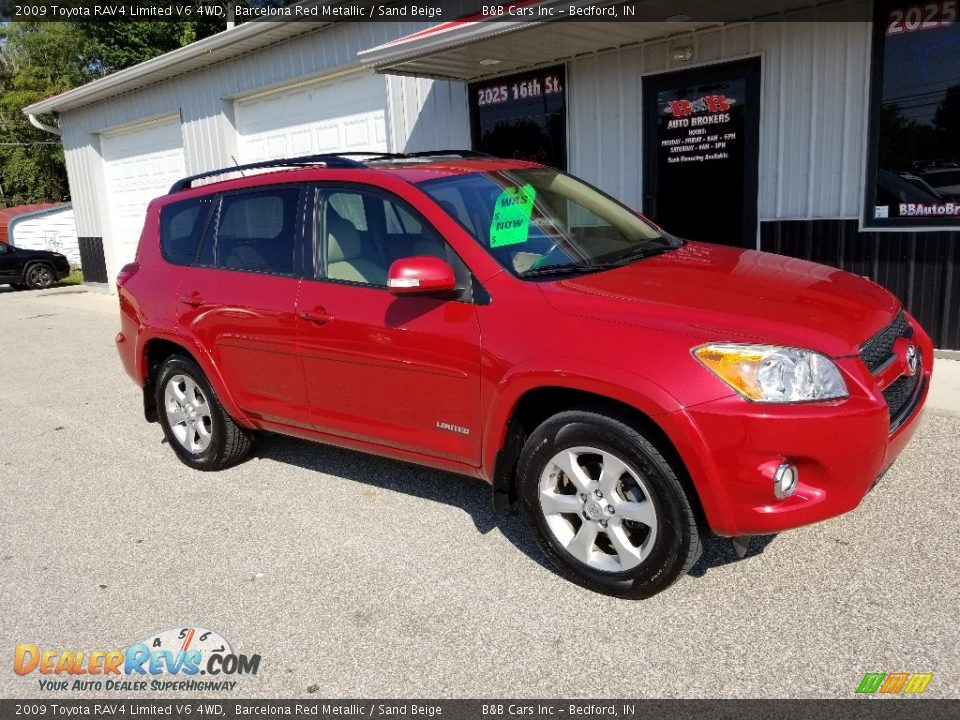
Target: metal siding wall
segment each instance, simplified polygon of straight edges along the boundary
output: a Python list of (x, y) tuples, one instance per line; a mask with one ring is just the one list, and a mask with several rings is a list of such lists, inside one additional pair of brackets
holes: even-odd
[(391, 75), (387, 77), (388, 110), (387, 118), (391, 152), (412, 152), (434, 149), (465, 149), (470, 147), (470, 129), (466, 85), (461, 82), (434, 81), (426, 79)]
[[(225, 116), (223, 99), (238, 97), (323, 74), (344, 66), (357, 65), (357, 52), (425, 28), (428, 22), (379, 22), (375, 23), (345, 23), (280, 42), (268, 48), (161, 83), (61, 114), (61, 123), (71, 192), (80, 236), (105, 236), (104, 222), (99, 209), (108, 202), (104, 189), (97, 132), (180, 111), (188, 174), (231, 164), (230, 156), (236, 152), (235, 133), (231, 118)], [(439, 137), (448, 137), (461, 146), (464, 142), (454, 129), (459, 122), (456, 116), (433, 119), (425, 125)], [(451, 108), (456, 106), (457, 83), (443, 92), (451, 95)], [(466, 100), (464, 96), (460, 116), (466, 117)], [(424, 97), (433, 96), (429, 89), (420, 89)], [(415, 115), (408, 125), (413, 129), (418, 123)], [(428, 85), (430, 81), (413, 81)], [(448, 118), (453, 127), (446, 127)]]
[[(861, 165), (865, 143), (863, 119), (868, 87), (869, 23), (762, 23), (725, 26), (588, 57), (568, 63), (568, 103), (571, 170), (632, 204), (641, 204), (641, 75), (689, 66), (669, 60), (669, 48), (677, 44), (693, 44), (696, 64), (756, 54), (764, 55), (760, 199), (760, 219), (785, 218), (856, 217), (862, 200)], [(347, 23), (279, 43), (270, 48), (63, 115), (64, 140), (79, 231), (87, 235), (102, 235), (93, 164), (100, 164), (99, 153), (90, 146), (90, 133), (181, 109), (188, 173), (228, 165), (235, 151), (234, 126), (224, 115), (223, 100), (355, 63), (358, 51), (424, 27), (426, 23)], [(465, 146), (470, 142), (465, 85), (410, 78), (389, 78), (391, 141), (395, 150), (424, 149), (438, 145)]]
[(568, 166), (571, 172), (635, 207), (641, 206), (641, 76), (651, 64), (650, 52), (656, 49), (644, 46), (589, 57), (568, 63), (567, 70)]
[[(760, 219), (857, 218), (862, 202), (862, 162), (866, 145), (866, 111), (869, 81), (870, 24), (861, 22), (831, 23), (770, 23), (723, 26), (574, 60), (567, 64), (570, 170), (636, 207), (642, 198), (641, 93), (643, 75), (754, 55), (763, 57), (759, 207)], [(690, 45), (694, 48), (693, 64), (673, 61), (668, 57), (671, 46)]]
[[(13, 219), (9, 224), (11, 235), (10, 240), (11, 244), (21, 248), (43, 250), (55, 250), (67, 256), (72, 265), (80, 264), (80, 258), (74, 214), (72, 208), (64, 209), (37, 214), (21, 219)], [(53, 246), (48, 243), (48, 233), (57, 232), (57, 245)]]
[(101, 160), (97, 149), (90, 144), (89, 135), (77, 126), (69, 116), (63, 116), (60, 121), (71, 200), (73, 204), (77, 227), (78, 236), (100, 236), (100, 227), (97, 196), (98, 181), (94, 173), (100, 171)]

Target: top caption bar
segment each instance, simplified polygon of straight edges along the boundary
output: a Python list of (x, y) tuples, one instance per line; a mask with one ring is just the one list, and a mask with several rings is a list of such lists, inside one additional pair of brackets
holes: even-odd
[(302, 22), (384, 22), (407, 21), (458, 22), (543, 22), (565, 20), (584, 22), (710, 22), (761, 21), (869, 21), (871, 3), (865, 0), (735, 0), (728, 2), (712, 2), (708, 0), (644, 0), (631, 2), (523, 0), (509, 4), (418, 0), (409, 2), (329, 1), (240, 0), (234, 4), (221, 0), (136, 0), (121, 2), (90, 0), (0, 0), (0, 21), (59, 22), (181, 22), (201, 20), (232, 19), (239, 23), (251, 21)]

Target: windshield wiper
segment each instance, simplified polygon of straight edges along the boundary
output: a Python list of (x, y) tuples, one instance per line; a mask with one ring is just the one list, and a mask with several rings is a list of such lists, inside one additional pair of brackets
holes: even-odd
[(642, 247), (629, 252), (598, 265), (598, 267), (606, 268), (617, 267), (628, 264), (640, 259), (665, 253), (676, 248), (673, 246), (659, 246), (655, 247)]
[(680, 245), (660, 245), (653, 247), (645, 246), (638, 248), (605, 262), (597, 263), (574, 263), (552, 264), (531, 268), (518, 274), (522, 278), (541, 276), (553, 276), (597, 272), (625, 265), (640, 259), (665, 253), (675, 249)]
[(551, 264), (528, 269), (518, 274), (518, 277), (525, 278), (543, 276), (555, 276), (573, 274), (579, 274), (598, 271), (605, 267), (589, 264), (577, 263), (579, 264)]

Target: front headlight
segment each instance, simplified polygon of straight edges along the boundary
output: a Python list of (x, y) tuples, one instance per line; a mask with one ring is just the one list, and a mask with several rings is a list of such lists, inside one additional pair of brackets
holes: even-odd
[(809, 350), (768, 345), (738, 344), (713, 344), (696, 348), (692, 353), (706, 367), (745, 398), (755, 402), (786, 403), (844, 398), (848, 396), (847, 387), (836, 365), (824, 355)]

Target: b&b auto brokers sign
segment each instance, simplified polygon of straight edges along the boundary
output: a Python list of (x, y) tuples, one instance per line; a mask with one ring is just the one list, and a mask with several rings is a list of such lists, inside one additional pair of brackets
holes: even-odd
[(738, 141), (738, 133), (733, 123), (732, 110), (737, 101), (735, 97), (725, 94), (710, 94), (694, 99), (673, 99), (662, 103), (659, 137), (663, 161), (668, 164), (725, 160), (730, 158), (730, 146)]

